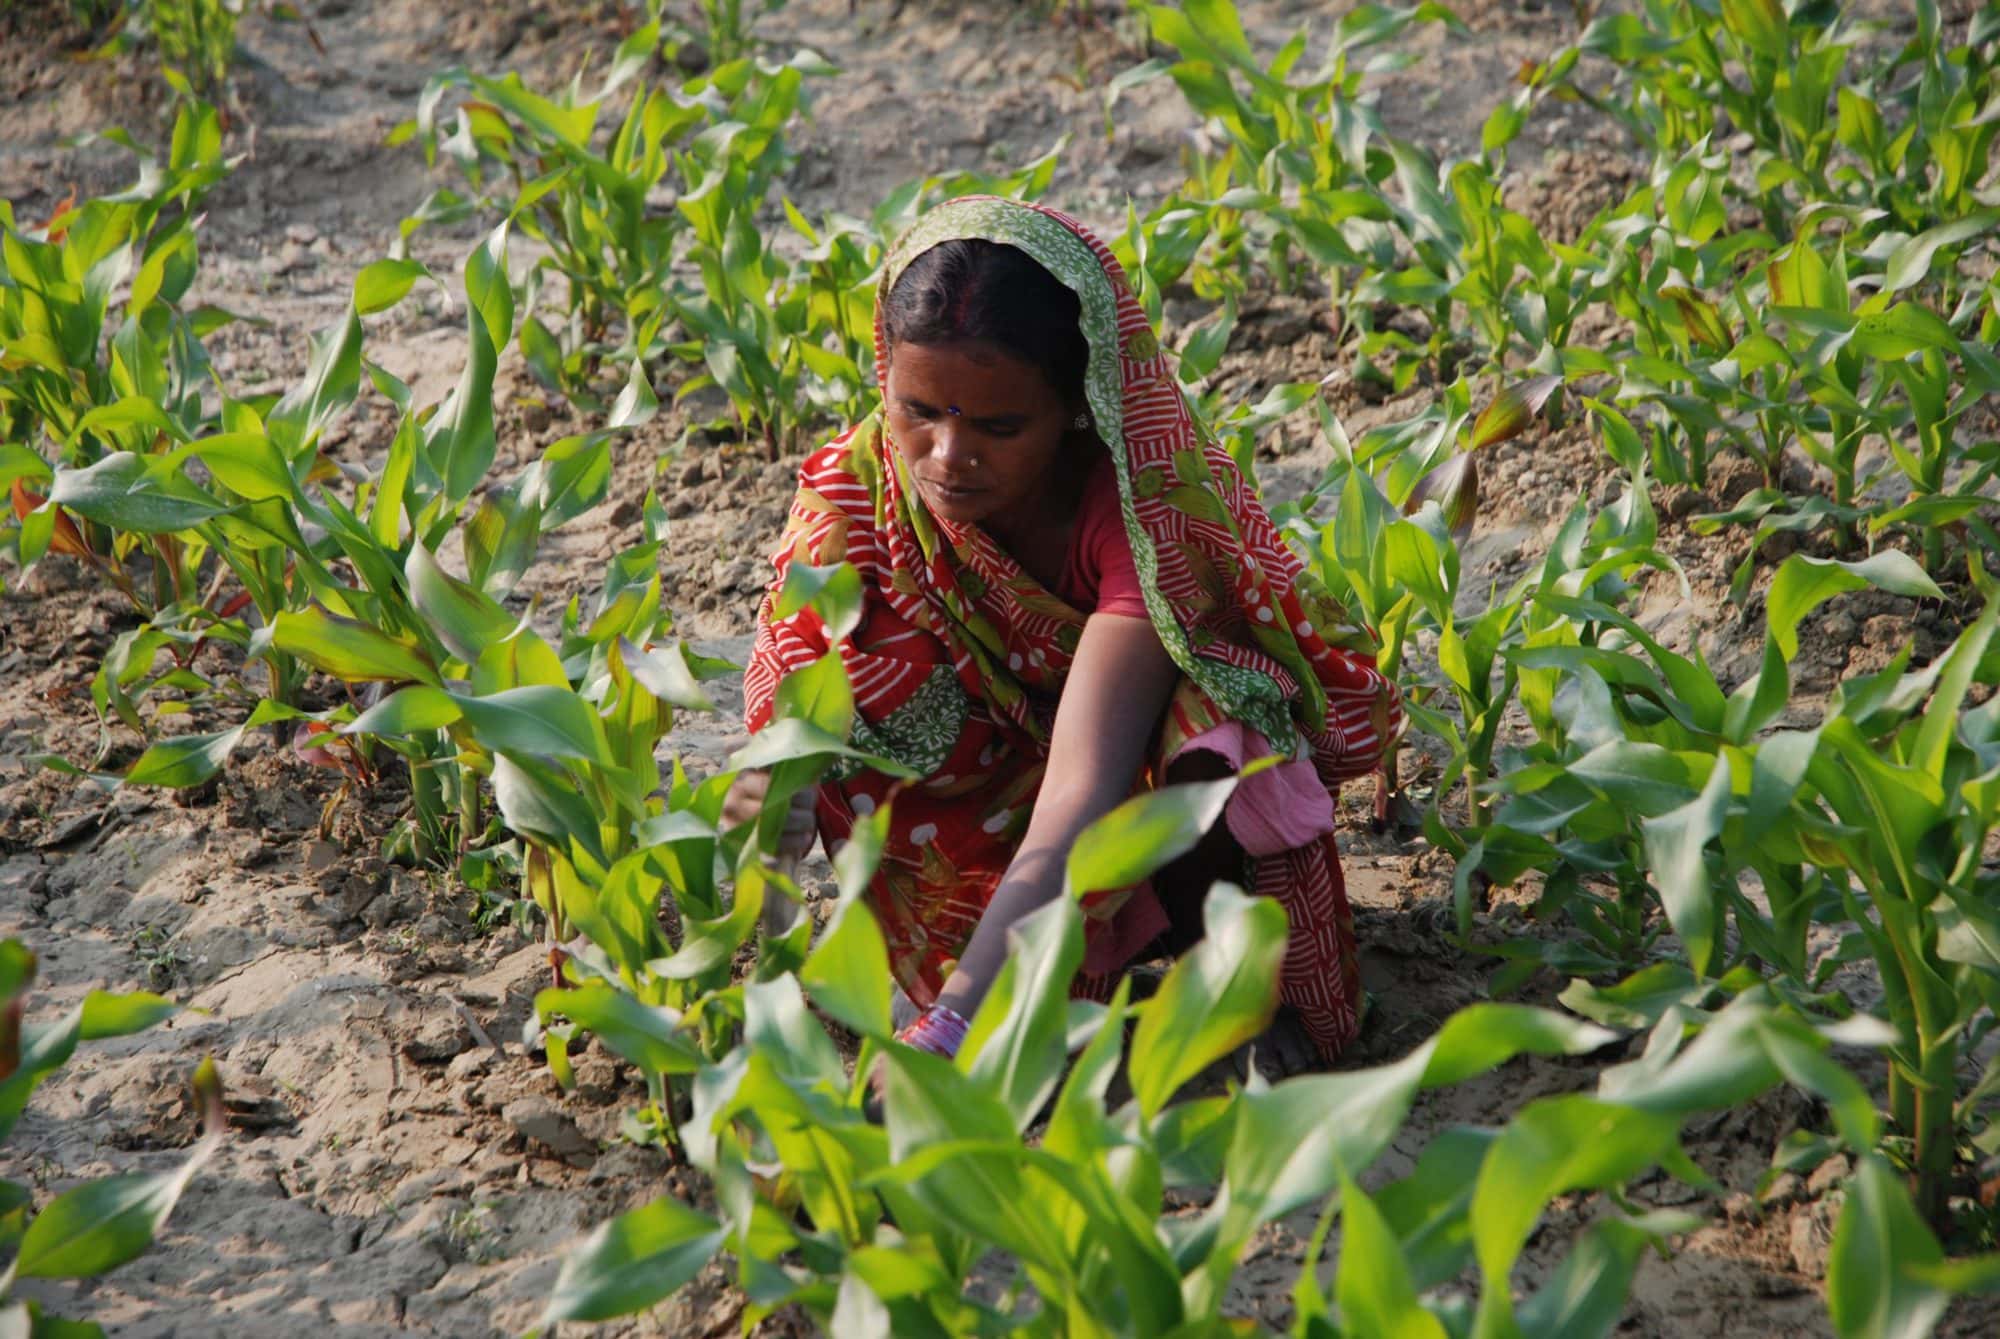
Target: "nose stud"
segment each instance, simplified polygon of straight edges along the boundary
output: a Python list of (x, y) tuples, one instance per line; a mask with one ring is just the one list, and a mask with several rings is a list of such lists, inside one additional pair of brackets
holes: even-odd
[(947, 414), (953, 417), (958, 417), (962, 416), (962, 410), (953, 404), (952, 406), (947, 406), (946, 410)]

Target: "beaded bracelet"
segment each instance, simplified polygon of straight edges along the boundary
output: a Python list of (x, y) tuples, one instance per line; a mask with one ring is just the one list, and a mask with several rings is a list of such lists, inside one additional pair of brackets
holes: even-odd
[(943, 1005), (932, 1005), (896, 1035), (898, 1041), (949, 1059), (954, 1058), (969, 1032), (969, 1021), (953, 1010)]

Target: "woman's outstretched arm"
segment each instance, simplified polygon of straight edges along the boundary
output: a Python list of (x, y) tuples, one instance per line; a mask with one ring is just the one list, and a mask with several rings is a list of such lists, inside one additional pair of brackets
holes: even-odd
[(969, 1019), (996, 977), (1006, 957), (1008, 928), (1062, 892), (1064, 865), (1073, 841), (1084, 828), (1129, 797), (1177, 678), (1178, 670), (1147, 619), (1106, 614), (1089, 617), (1059, 701), (1047, 768), (1024, 839), (937, 1001)]

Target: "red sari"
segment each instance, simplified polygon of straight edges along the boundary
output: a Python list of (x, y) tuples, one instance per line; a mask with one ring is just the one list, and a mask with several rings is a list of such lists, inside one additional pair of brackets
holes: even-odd
[[(923, 779), (901, 784), (864, 770), (823, 783), (817, 798), (818, 825), (829, 848), (847, 837), (856, 819), (893, 798), (891, 835), (870, 895), (903, 990), (920, 1006), (933, 1002), (1022, 840), (1043, 773), (1054, 709), (1087, 617), (1045, 589), (978, 528), (937, 521), (914, 492), (880, 411), (805, 460), (771, 588), (776, 593), (791, 562), (854, 564), (868, 596), (861, 624), (840, 649), (856, 695), (855, 746), (913, 767)], [(1328, 789), (1371, 770), (1403, 722), (1398, 694), (1377, 669), (1328, 641), (1343, 611), (1306, 577), (1227, 453), (1201, 434), (1120, 267), (1102, 243), (1074, 220), (1047, 208), (976, 196), (937, 207), (917, 223), (885, 267), (879, 291), (887, 293), (910, 258), (950, 237), (979, 237), (1020, 247), (1079, 295), (1090, 355), (1085, 384), (1093, 421), (1117, 471), (1120, 506), (1153, 625), (1183, 676), (1161, 728), (1152, 776), (1189, 741), (1225, 733), (1294, 761), (1285, 771)], [(1330, 823), (1292, 846), (1249, 842), (1248, 890), (1278, 899), (1290, 917), (1280, 996), (1296, 1008), (1322, 1054), (1334, 1055), (1357, 1031), (1359, 995), (1352, 926)], [(824, 626), (810, 610), (776, 621), (766, 597), (745, 682), (746, 722), (753, 732), (769, 721), (778, 680), (828, 651)], [(1084, 993), (1101, 996), (1163, 919), (1148, 890), (1087, 898)], [(1230, 821), (1238, 834), (1272, 827), (1247, 811)], [(886, 381), (886, 356), (878, 301), (877, 372)], [(1231, 806), (1255, 805), (1249, 778)]]

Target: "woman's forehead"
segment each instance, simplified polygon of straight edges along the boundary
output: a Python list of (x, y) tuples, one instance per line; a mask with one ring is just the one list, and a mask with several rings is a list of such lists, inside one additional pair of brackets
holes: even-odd
[(994, 413), (1003, 408), (997, 402), (1005, 399), (1007, 412), (1031, 409), (1055, 395), (1041, 370), (989, 342), (959, 341), (933, 345), (906, 343), (891, 350), (890, 375), (898, 395), (924, 397), (924, 392), (953, 392), (960, 406), (973, 413), (975, 397), (991, 400)]

